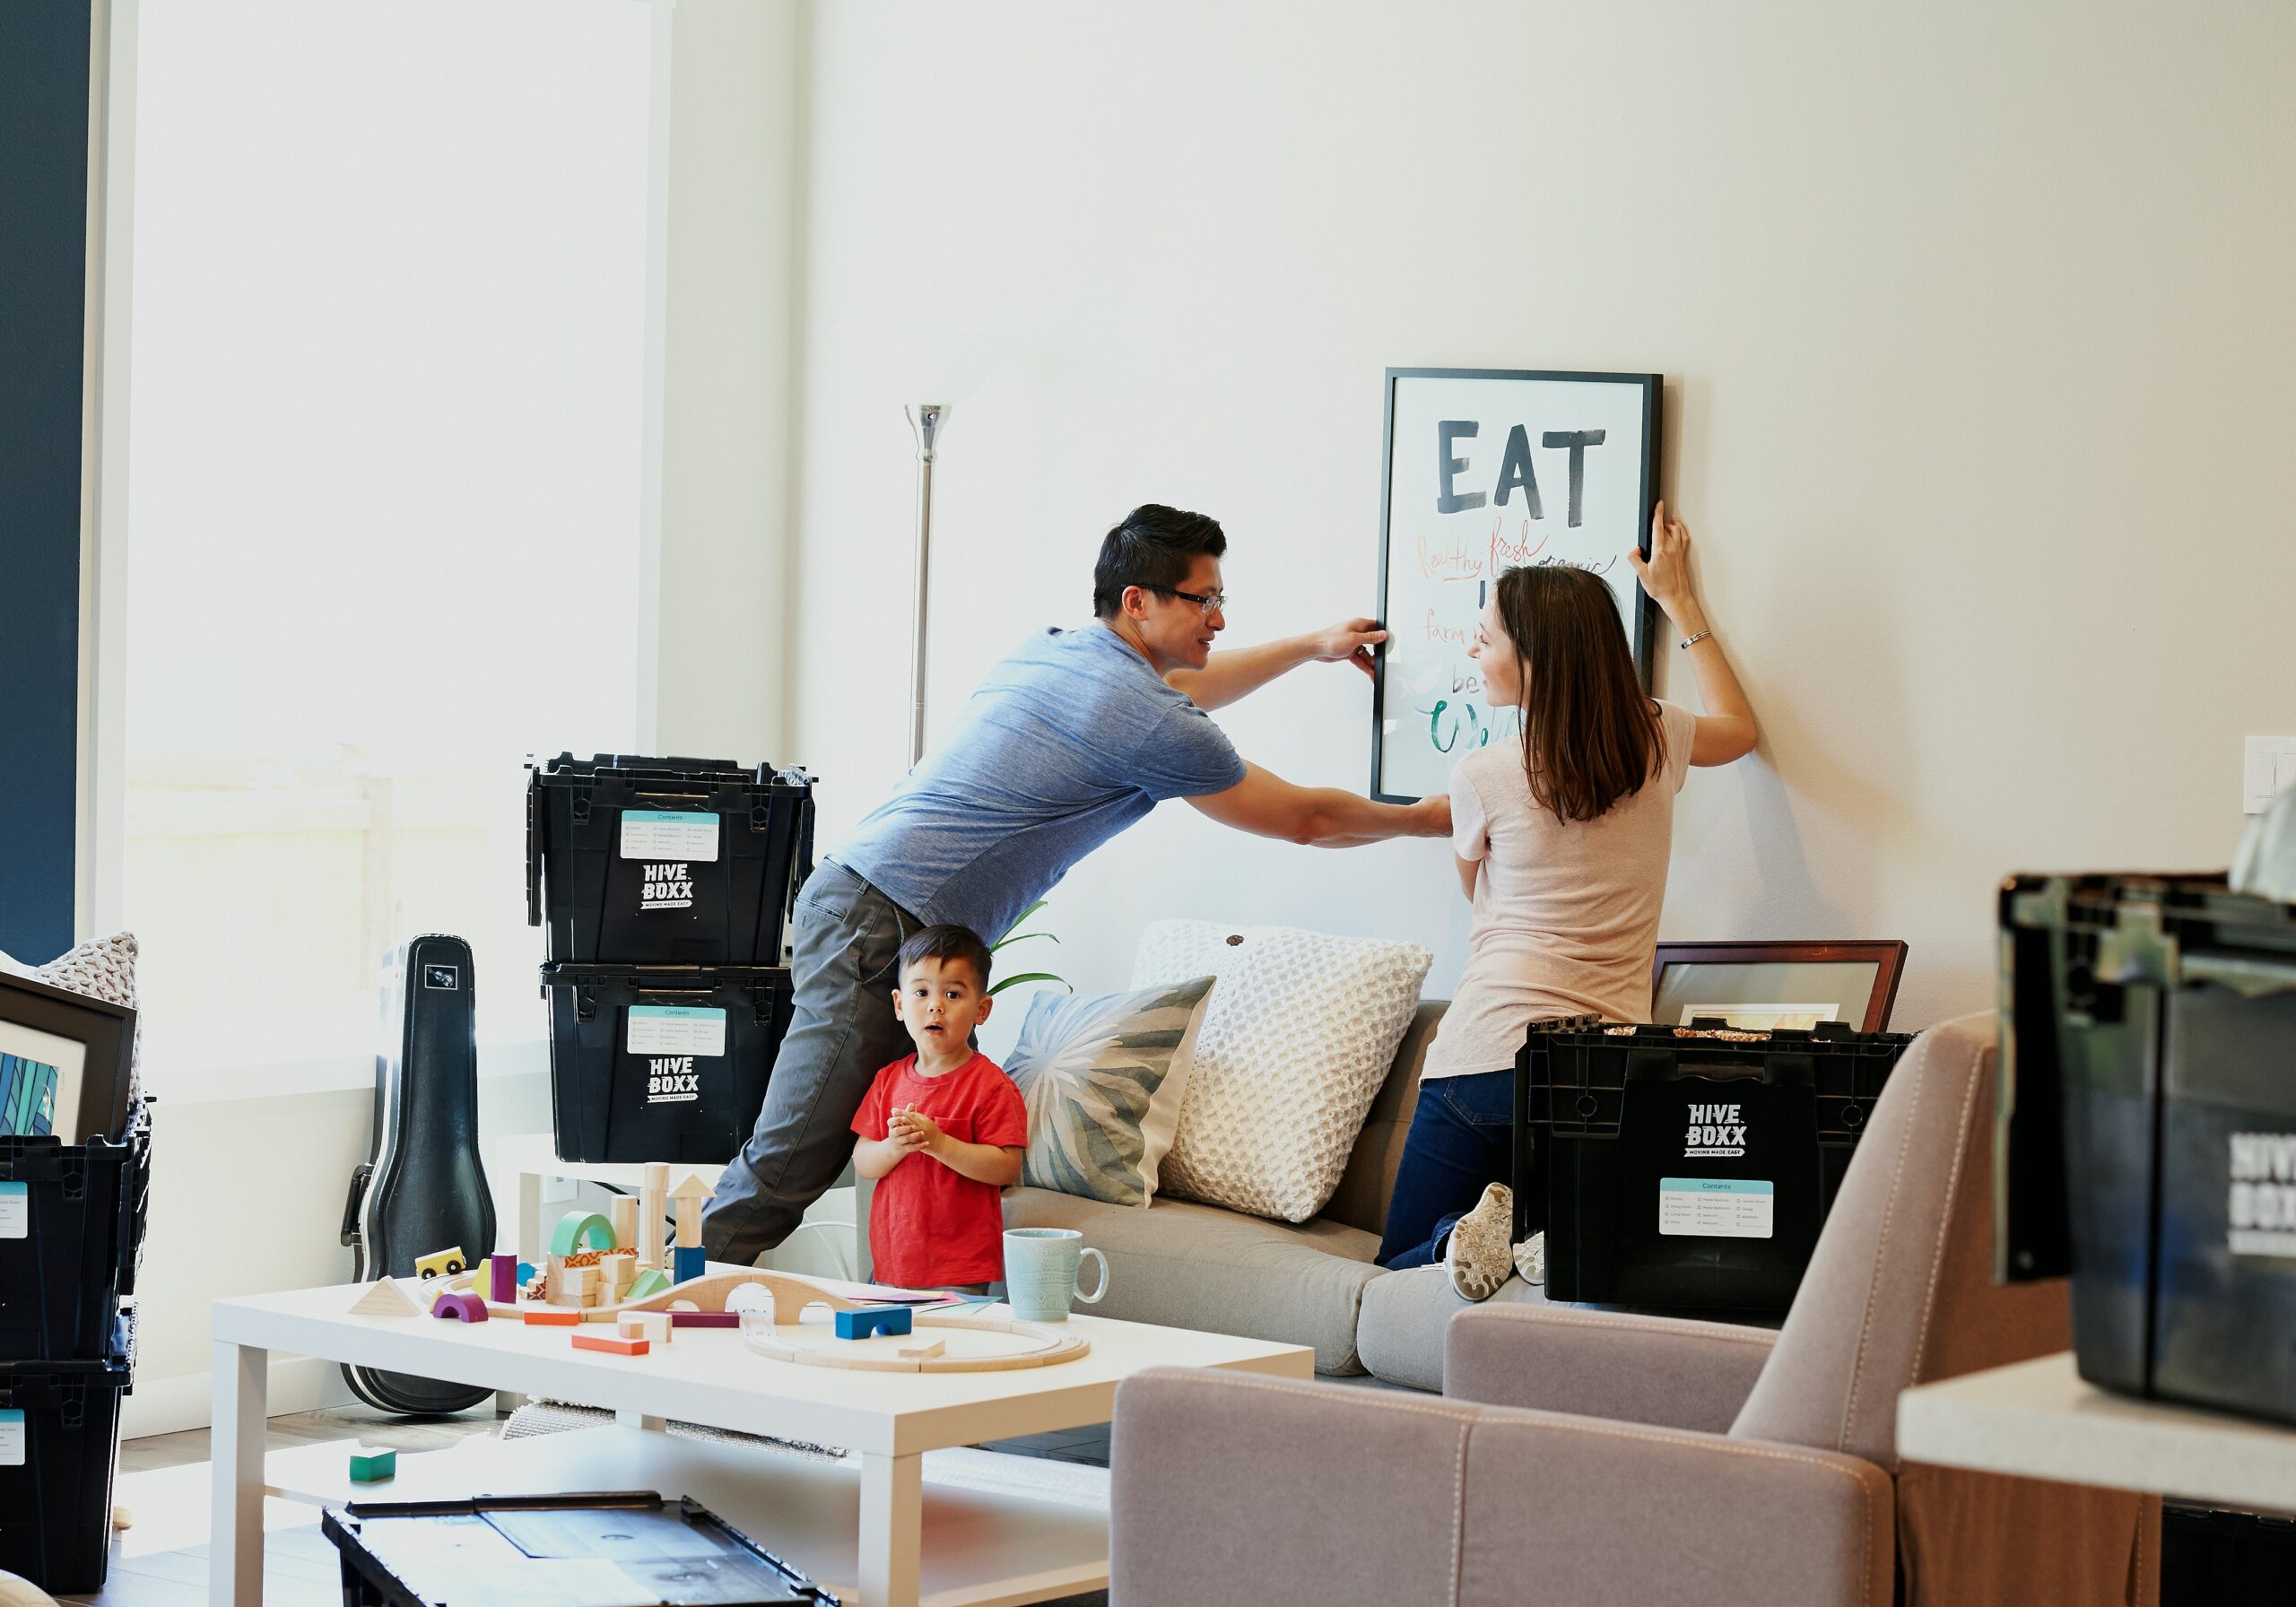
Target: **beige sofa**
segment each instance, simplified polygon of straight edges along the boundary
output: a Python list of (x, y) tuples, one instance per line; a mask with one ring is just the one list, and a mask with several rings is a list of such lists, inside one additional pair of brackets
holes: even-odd
[[(1034, 1188), (1010, 1189), (1004, 1199), (1008, 1227), (1072, 1227), (1109, 1259), (1111, 1286), (1098, 1315), (1311, 1346), (1320, 1373), (1344, 1376), (1374, 1372), (1389, 1381), (1428, 1389), (1440, 1388), (1444, 1325), (1460, 1306), (1439, 1267), (1388, 1275), (1373, 1264), (1405, 1135), (1415, 1107), (1424, 1052), (1446, 1002), (1422, 1002), (1355, 1145), (1341, 1184), (1322, 1215), (1302, 1225), (1272, 1220), (1191, 1202), (1160, 1199), (1146, 1210), (1118, 1206)], [(1531, 1300), (1536, 1295), (1516, 1280), (1500, 1299)]]

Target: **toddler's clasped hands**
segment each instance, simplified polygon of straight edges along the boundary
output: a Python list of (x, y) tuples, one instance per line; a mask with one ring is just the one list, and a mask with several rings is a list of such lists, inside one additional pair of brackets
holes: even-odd
[(888, 1120), (887, 1139), (900, 1155), (918, 1152), (930, 1153), (943, 1136), (943, 1130), (927, 1116), (912, 1107), (899, 1107), (892, 1111)]

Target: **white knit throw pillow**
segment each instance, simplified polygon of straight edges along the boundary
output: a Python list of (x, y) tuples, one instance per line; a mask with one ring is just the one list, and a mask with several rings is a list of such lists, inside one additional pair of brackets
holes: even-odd
[(1137, 989), (1210, 975), (1217, 977), (1198, 1036), (1174, 1144), (1161, 1170), (1159, 1193), (1292, 1221), (1305, 1221), (1320, 1212), (1338, 1186), (1359, 1132), (1413, 1015), (1433, 954), (1419, 943), (1334, 936), (1284, 927), (1248, 927), (1170, 919), (1144, 931), (1131, 981)]

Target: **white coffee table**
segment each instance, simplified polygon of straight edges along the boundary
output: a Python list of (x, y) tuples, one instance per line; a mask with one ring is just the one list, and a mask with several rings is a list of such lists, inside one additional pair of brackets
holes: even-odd
[[(615, 1410), (627, 1428), (563, 1437), (581, 1445), (504, 1445), (485, 1475), (492, 1489), (454, 1491), (460, 1496), (596, 1489), (602, 1475), (611, 1486), (725, 1498), (742, 1483), (728, 1469), (754, 1466), (759, 1481), (805, 1482), (820, 1498), (777, 1504), (793, 1529), (756, 1537), (794, 1557), (852, 1557), (850, 1569), (815, 1574), (825, 1585), (850, 1572), (861, 1607), (1005, 1607), (1098, 1587), (1106, 1582), (1105, 1518), (1088, 1514), (1100, 1538), (1096, 1558), (1076, 1556), (1077, 1509), (1015, 1497), (996, 1503), (996, 1545), (983, 1550), (984, 1513), (976, 1496), (935, 1519), (935, 1555), (923, 1554), (929, 1501), (921, 1474), (924, 1452), (1107, 1421), (1119, 1380), (1149, 1366), (1199, 1366), (1305, 1379), (1312, 1375), (1311, 1349), (1080, 1316), (1070, 1319), (1093, 1348), (1075, 1362), (1009, 1371), (926, 1375), (850, 1371), (768, 1360), (751, 1354), (733, 1330), (681, 1329), (673, 1343), (635, 1359), (572, 1350), (569, 1330), (499, 1320), (469, 1325), (425, 1316), (378, 1320), (350, 1316), (358, 1285), (213, 1301), (213, 1462), (211, 1602), (261, 1607), (266, 1359), (275, 1351)], [(857, 1492), (852, 1469), (781, 1459), (648, 1433), (613, 1442), (592, 1436), (657, 1429), (665, 1418), (847, 1447), (857, 1455)], [(1031, 1524), (1041, 1521), (1049, 1568), (1029, 1559)], [(950, 1538), (947, 1577), (935, 1575), (942, 1534)], [(372, 1498), (396, 1498), (386, 1485)]]

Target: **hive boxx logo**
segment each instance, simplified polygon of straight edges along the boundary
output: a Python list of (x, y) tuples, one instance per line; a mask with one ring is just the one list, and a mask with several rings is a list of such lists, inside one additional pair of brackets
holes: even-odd
[(1691, 1104), (1690, 1108), (1684, 1158), (1718, 1158), (1744, 1156), (1747, 1126), (1741, 1115), (1741, 1106), (1737, 1104)]
[(648, 1064), (648, 1103), (698, 1101), (699, 1098), (699, 1073), (694, 1068), (696, 1056), (649, 1057)]
[(693, 901), (693, 883), (688, 861), (665, 863), (648, 863), (644, 865), (639, 908), (644, 910), (690, 908)]
[(2228, 1247), (2233, 1254), (2296, 1256), (2296, 1134), (2237, 1134), (2230, 1135), (2230, 1188), (2228, 1203)]

